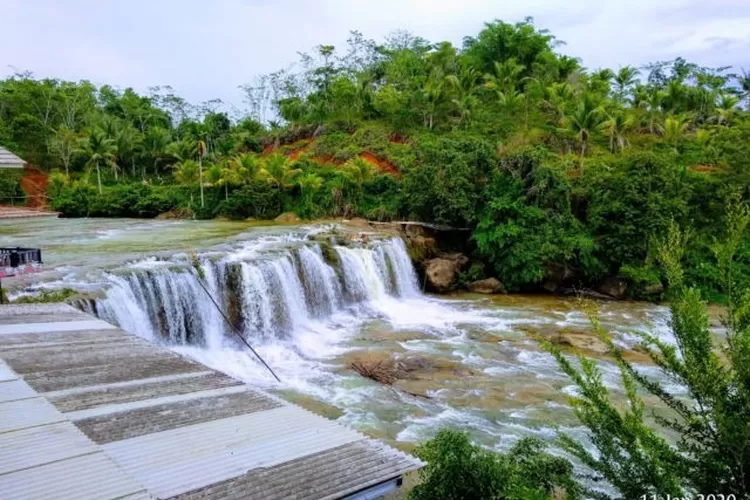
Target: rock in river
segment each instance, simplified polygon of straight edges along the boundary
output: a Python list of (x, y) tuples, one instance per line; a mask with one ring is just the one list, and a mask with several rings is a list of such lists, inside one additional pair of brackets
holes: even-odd
[(425, 272), (430, 289), (437, 292), (446, 292), (452, 289), (458, 277), (458, 273), (468, 262), (468, 258), (462, 254), (440, 254), (438, 257), (424, 261)]
[(475, 281), (468, 284), (467, 286), (470, 291), (475, 293), (490, 294), (506, 293), (504, 285), (496, 278), (489, 278), (481, 280)]

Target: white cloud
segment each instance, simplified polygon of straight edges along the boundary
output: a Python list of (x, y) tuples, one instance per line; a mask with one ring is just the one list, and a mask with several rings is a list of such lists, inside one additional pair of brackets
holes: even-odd
[(4, 23), (3, 42), (0, 46), (0, 72), (10, 73), (9, 65), (30, 70), (40, 76), (90, 80), (144, 90), (147, 86), (171, 84), (178, 92), (194, 102), (219, 97), (240, 106), (241, 96), (236, 87), (254, 77), (295, 63), (298, 51), (309, 51), (318, 44), (333, 44), (342, 48), (350, 30), (357, 29), (367, 37), (379, 40), (396, 29), (405, 29), (433, 41), (448, 40), (460, 45), (463, 36), (476, 34), (485, 22), (498, 18), (513, 22), (533, 15), (538, 26), (548, 28), (568, 45), (560, 50), (583, 59), (585, 65), (592, 68), (636, 64), (682, 56), (708, 66), (730, 65), (750, 67), (750, 3), (745, 0), (663, 0), (657, 3), (650, 0), (611, 1), (569, 0), (563, 3), (550, 0), (529, 0), (522, 2), (491, 0), (464, 0), (457, 2), (426, 0), (382, 0), (376, 3), (345, 0), (217, 0), (209, 3), (196, 0), (131, 0), (127, 2), (96, 2), (89, 0), (3, 0)]

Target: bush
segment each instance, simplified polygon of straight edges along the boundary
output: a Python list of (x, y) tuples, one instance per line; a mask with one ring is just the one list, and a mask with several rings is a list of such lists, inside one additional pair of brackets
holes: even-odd
[(25, 194), (21, 187), (21, 179), (23, 175), (23, 171), (19, 169), (18, 171), (9, 169), (0, 169), (0, 203), (5, 204), (11, 204), (20, 205), (25, 203)]
[(547, 454), (541, 441), (533, 438), (523, 438), (506, 454), (493, 452), (471, 444), (466, 433), (445, 429), (438, 432), (434, 439), (418, 447), (415, 452), (420, 459), (427, 461), (427, 466), (420, 471), (421, 483), (410, 492), (409, 497), (413, 500), (463, 500), (467, 499), (478, 500), (547, 500), (553, 496), (573, 500), (581, 498), (582, 489), (573, 478), (573, 467), (567, 460)]
[(114, 186), (106, 186), (100, 195), (95, 187), (79, 181), (70, 183), (55, 182), (50, 190), (51, 205), (54, 210), (58, 211), (65, 217), (120, 217), (151, 218), (175, 208), (188, 205), (188, 197), (182, 188), (175, 186), (156, 186), (140, 184), (126, 184)]
[[(727, 299), (727, 314), (723, 322), (727, 332), (719, 339), (713, 334), (705, 303), (698, 289), (687, 285), (681, 263), (684, 259), (686, 239), (673, 223), (660, 245), (658, 254), (669, 286), (668, 293), (671, 303), (670, 329), (675, 341), (674, 345), (654, 335), (644, 335), (642, 347), (671, 386), (685, 387), (685, 395), (676, 394), (653, 378), (636, 369), (603, 329), (594, 313), (590, 315), (596, 332), (607, 344), (620, 369), (627, 400), (626, 406), (613, 401), (594, 360), (579, 357), (581, 369), (576, 368), (557, 348), (549, 344), (544, 345), (556, 358), (561, 368), (578, 386), (578, 395), (570, 400), (578, 417), (588, 429), (597, 452), (593, 453), (579, 442), (566, 435), (560, 435), (562, 445), (596, 473), (599, 479), (609, 481), (625, 498), (660, 497), (684, 498), (708, 493), (744, 499), (750, 498), (750, 476), (745, 472), (750, 465), (750, 289), (740, 285), (737, 272), (740, 256), (737, 252), (750, 225), (750, 210), (735, 200), (730, 205), (726, 232), (714, 248), (718, 271)], [(651, 415), (657, 425), (647, 419), (642, 391), (657, 399), (670, 411)], [(675, 441), (667, 440), (665, 430), (675, 437)]]
[(280, 195), (279, 190), (271, 186), (267, 183), (259, 181), (254, 181), (232, 192), (228, 199), (221, 201), (215, 211), (215, 215), (219, 215), (229, 217), (235, 219), (246, 219), (250, 217), (260, 219), (272, 219), (279, 215), (281, 211)]
[(402, 212), (408, 217), (412, 217), (425, 221), (441, 223), (459, 227), (472, 226), (476, 223), (477, 214), (483, 204), (482, 192), (495, 162), (493, 148), (489, 143), (475, 138), (455, 135), (450, 138), (426, 136), (419, 142), (418, 158), (414, 166), (403, 171), (403, 204)]

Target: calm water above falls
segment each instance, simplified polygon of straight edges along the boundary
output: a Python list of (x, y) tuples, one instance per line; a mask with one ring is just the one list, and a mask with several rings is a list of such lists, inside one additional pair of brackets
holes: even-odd
[[(407, 445), (427, 437), (443, 425), (468, 429), (476, 440), (492, 448), (505, 449), (525, 434), (552, 439), (555, 425), (576, 435), (583, 436), (565, 401), (572, 388), (548, 354), (541, 352), (527, 334), (534, 332), (550, 335), (589, 332), (588, 322), (574, 301), (552, 297), (459, 295), (445, 298), (422, 294), (402, 240), (388, 237), (365, 244), (327, 245), (316, 240), (323, 227), (253, 228), (244, 223), (107, 220), (39, 220), (0, 224), (0, 244), (43, 247), (48, 271), (16, 283), (20, 288), (39, 281), (44, 286), (70, 286), (97, 293), (96, 314), (154, 342), (162, 342), (210, 366), (280, 393), (313, 409), (336, 408), (335, 415), (343, 421), (373, 435)], [(635, 330), (650, 330), (665, 337), (667, 313), (665, 308), (639, 303), (601, 303), (602, 321), (625, 347), (636, 343)], [(425, 369), (391, 387), (368, 380), (348, 369), (350, 361), (366, 355), (372, 358), (420, 359)], [(199, 284), (186, 252), (195, 248), (207, 285), (229, 316), (284, 381), (278, 385), (235, 339)], [(613, 388), (619, 387), (617, 369), (607, 361), (600, 361), (607, 383)], [(657, 376), (655, 369), (644, 364), (642, 369)]]

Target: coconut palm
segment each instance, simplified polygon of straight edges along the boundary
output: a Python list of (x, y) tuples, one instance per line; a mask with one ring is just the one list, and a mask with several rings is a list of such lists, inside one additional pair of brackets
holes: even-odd
[(89, 135), (83, 142), (83, 150), (88, 158), (87, 165), (95, 167), (97, 174), (98, 192), (102, 195), (102, 187), (100, 165), (112, 165), (114, 162), (116, 147), (113, 140), (107, 137), (103, 131), (99, 129), (93, 129)]
[(614, 75), (615, 96), (620, 102), (624, 101), (629, 88), (637, 82), (639, 71), (637, 68), (630, 66), (624, 66)]
[(621, 111), (609, 116), (603, 125), (609, 137), (609, 142), (610, 152), (614, 153), (625, 148), (628, 144), (627, 133), (632, 129), (633, 123), (633, 117), (628, 115), (625, 111)]
[(235, 155), (229, 162), (229, 166), (239, 178), (238, 183), (242, 181), (242, 180), (249, 181), (255, 180), (259, 175), (261, 170), (261, 163), (259, 159), (256, 155), (248, 153)]
[(341, 168), (342, 173), (348, 181), (358, 188), (371, 179), (373, 174), (373, 167), (370, 162), (360, 157), (357, 157), (344, 164)]
[(690, 125), (690, 121), (686, 115), (671, 115), (666, 117), (662, 126), (661, 131), (666, 142), (676, 148), (677, 143), (686, 133)]
[(176, 181), (182, 185), (191, 186), (197, 184), (200, 180), (200, 169), (198, 163), (194, 160), (188, 159), (174, 164), (173, 167), (173, 173)]
[(564, 116), (562, 122), (563, 128), (574, 135), (581, 145), (580, 158), (580, 167), (583, 168), (583, 160), (585, 156), (591, 136), (600, 130), (603, 126), (605, 119), (602, 107), (595, 100), (592, 94), (588, 93), (584, 93), (580, 99), (578, 105), (569, 113)]
[(744, 70), (744, 67), (741, 74), (737, 77), (739, 85), (745, 98), (746, 102), (747, 110), (750, 111), (750, 72)]
[(299, 186), (302, 198), (305, 204), (310, 204), (315, 193), (320, 190), (323, 184), (323, 178), (312, 172), (308, 172), (296, 177), (296, 184)]
[(526, 68), (517, 62), (513, 57), (506, 61), (494, 63), (494, 74), (485, 74), (485, 86), (490, 89), (496, 91), (501, 91), (506, 92), (517, 87), (521, 79), (521, 75)]
[(726, 126), (730, 125), (738, 111), (739, 111), (737, 107), (740, 102), (740, 98), (723, 92), (719, 97), (718, 104), (715, 110), (716, 115), (714, 118), (717, 124)]
[(137, 152), (141, 145), (142, 137), (140, 133), (132, 125), (124, 125), (117, 130), (114, 139), (116, 150), (116, 162), (121, 164), (126, 158), (130, 158), (132, 175), (136, 175), (135, 157)]
[[(155, 174), (157, 173), (157, 169), (160, 162), (169, 157), (166, 151), (170, 143), (170, 134), (166, 129), (158, 127), (150, 127), (146, 132), (144, 144), (144, 148), (153, 161), (153, 169)], [(142, 172), (142, 175), (145, 179), (145, 165)]]
[(281, 190), (286, 190), (294, 185), (294, 179), (302, 172), (298, 169), (292, 169), (288, 158), (278, 153), (274, 153), (264, 159), (258, 175), (266, 180), (272, 185)]

